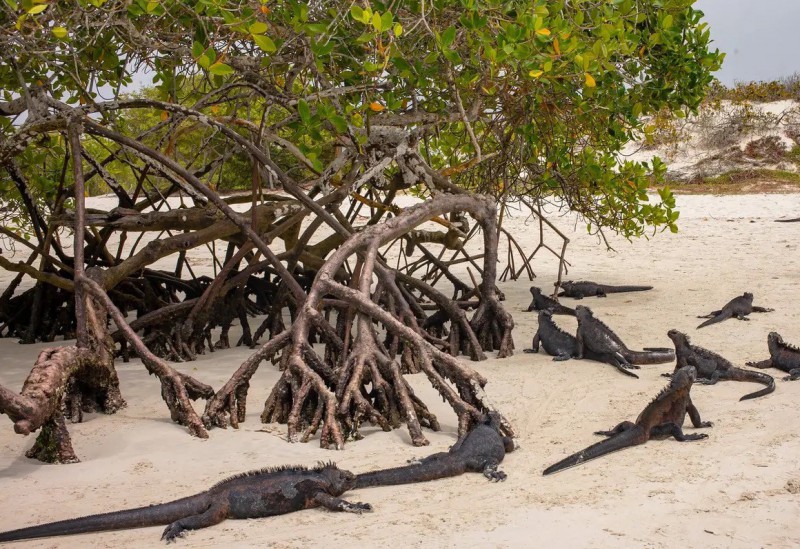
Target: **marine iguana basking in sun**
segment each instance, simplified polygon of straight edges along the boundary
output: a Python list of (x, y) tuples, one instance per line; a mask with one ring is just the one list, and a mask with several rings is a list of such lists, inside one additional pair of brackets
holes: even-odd
[(745, 292), (742, 296), (738, 296), (730, 301), (720, 310), (713, 311), (707, 315), (698, 316), (698, 318), (710, 318), (696, 327), (699, 329), (734, 317), (740, 320), (750, 320), (745, 316), (753, 312), (771, 312), (775, 309), (761, 307), (753, 305), (753, 294), (749, 292)]
[(0, 533), (0, 542), (55, 536), (154, 526), (168, 524), (161, 537), (168, 542), (183, 535), (184, 531), (203, 528), (217, 524), (227, 519), (242, 519), (268, 517), (321, 506), (330, 510), (358, 513), (373, 510), (369, 504), (348, 502), (338, 497), (355, 486), (356, 477), (348, 471), (338, 469), (332, 462), (311, 469), (303, 467), (286, 467), (270, 468), (243, 473), (222, 481), (208, 490), (195, 495), (160, 504), (64, 520)]
[(702, 422), (699, 413), (690, 398), (690, 389), (696, 378), (696, 370), (692, 365), (681, 369), (673, 374), (671, 382), (645, 408), (634, 422), (626, 421), (619, 424), (610, 431), (599, 431), (595, 434), (609, 437), (561, 460), (544, 470), (543, 474), (548, 475), (618, 450), (644, 443), (651, 439), (673, 437), (679, 441), (693, 441), (707, 438), (707, 434), (684, 434), (682, 428), (687, 412), (695, 428), (711, 427), (711, 422)]
[(556, 281), (555, 286), (559, 287), (563, 290), (557, 296), (571, 297), (575, 299), (581, 299), (587, 296), (605, 297), (611, 293), (635, 292), (651, 290), (653, 286), (633, 285), (628, 285), (616, 286), (601, 284), (589, 281), (567, 281), (559, 283)]
[[(527, 353), (537, 353), (541, 345), (547, 353), (553, 356), (553, 361), (562, 361), (577, 357), (578, 351), (577, 339), (557, 326), (553, 320), (551, 311), (540, 311), (538, 318), (538, 330), (532, 339), (532, 349), (523, 349)], [(630, 371), (631, 368), (638, 368), (638, 366), (632, 365), (623, 359), (616, 353), (599, 354), (585, 348), (583, 358), (589, 360), (610, 364), (626, 375), (638, 379), (638, 375)]]
[(746, 365), (758, 368), (766, 368), (773, 367), (785, 371), (791, 375), (782, 378), (787, 381), (800, 379), (800, 349), (785, 342), (777, 332), (770, 332), (767, 339), (770, 358), (757, 362), (747, 362)]
[(712, 385), (721, 380), (730, 380), (760, 383), (767, 386), (763, 389), (743, 396), (739, 400), (746, 400), (766, 395), (774, 391), (775, 387), (773, 378), (763, 373), (751, 371), (739, 368), (723, 357), (707, 349), (691, 344), (688, 336), (674, 329), (668, 332), (668, 336), (674, 341), (676, 353), (676, 372), (679, 368), (689, 365), (693, 366), (697, 369), (698, 383)]
[(500, 417), (491, 411), (483, 423), (479, 423), (453, 445), (448, 452), (440, 452), (419, 460), (412, 461), (408, 465), (360, 474), (356, 477), (355, 488), (404, 484), (421, 482), (460, 475), (466, 472), (480, 472), (490, 481), (504, 481), (507, 475), (497, 468), (503, 460), (506, 454), (515, 450), (516, 446), (512, 438), (502, 435), (500, 431)]

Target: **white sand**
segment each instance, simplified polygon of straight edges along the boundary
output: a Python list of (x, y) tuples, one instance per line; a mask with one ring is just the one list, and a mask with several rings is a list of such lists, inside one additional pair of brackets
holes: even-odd
[[(316, 509), (262, 520), (233, 521), (188, 534), (181, 547), (528, 547), (787, 547), (800, 545), (800, 426), (797, 421), (800, 384), (777, 381), (777, 391), (763, 398), (739, 403), (738, 398), (760, 386), (730, 382), (692, 390), (702, 417), (716, 424), (704, 441), (681, 444), (671, 440), (650, 442), (545, 478), (543, 468), (595, 441), (592, 432), (635, 417), (667, 380), (659, 376), (672, 365), (643, 366), (638, 380), (622, 376), (610, 366), (584, 361), (552, 362), (548, 356), (523, 354), (536, 327), (535, 313), (522, 312), (529, 302), (528, 280), (500, 284), (516, 321), (514, 357), (471, 364), (490, 380), (486, 390), (518, 430), (520, 448), (502, 463), (509, 480), (496, 485), (475, 474), (417, 485), (359, 490), (346, 495), (350, 500), (372, 502), (375, 512), (358, 516)], [(317, 443), (287, 444), (284, 426), (260, 424), (258, 414), (278, 371), (264, 363), (252, 382), (247, 420), (239, 431), (213, 429), (209, 440), (196, 440), (170, 421), (155, 378), (149, 377), (139, 363), (118, 364), (122, 391), (129, 405), (114, 416), (90, 415), (84, 423), (69, 426), (81, 463), (64, 466), (43, 465), (23, 457), (34, 438), (15, 435), (8, 421), (0, 433), (0, 530), (170, 500), (203, 490), (228, 475), (265, 466), (335, 459), (341, 467), (357, 472), (403, 464), (409, 458), (446, 450), (455, 440), (455, 417), (422, 377), (414, 376), (417, 390), (439, 416), (444, 431), (428, 434), (430, 447), (412, 448), (405, 431), (366, 431), (367, 437), (339, 452), (320, 450)], [(557, 219), (571, 233), (569, 278), (655, 285), (655, 291), (583, 300), (633, 348), (671, 345), (665, 333), (672, 327), (689, 332), (695, 343), (719, 352), (737, 364), (767, 358), (766, 334), (776, 329), (789, 341), (800, 345), (800, 283), (799, 224), (772, 223), (773, 218), (800, 216), (800, 194), (782, 195), (680, 196), (680, 234), (659, 234), (648, 241), (611, 240), (617, 252), (607, 252), (579, 226), (573, 234), (570, 217)], [(161, 547), (161, 527), (49, 539), (16, 545), (35, 547)], [(777, 309), (771, 314), (753, 314), (750, 323), (731, 320), (696, 332), (697, 316), (717, 308), (742, 291), (753, 291), (756, 304)], [(0, 383), (18, 390), (43, 345), (24, 346), (0, 339)], [(180, 367), (218, 388), (251, 351), (240, 348), (208, 355)], [(544, 256), (536, 262), (536, 285), (550, 289), (555, 278), (555, 261)], [(515, 218), (516, 235), (534, 234), (534, 227)], [(556, 317), (565, 328), (574, 329), (574, 318)]]

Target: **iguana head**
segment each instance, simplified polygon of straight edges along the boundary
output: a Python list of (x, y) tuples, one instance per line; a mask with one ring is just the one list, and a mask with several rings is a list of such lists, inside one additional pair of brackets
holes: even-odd
[(356, 483), (356, 476), (349, 471), (340, 469), (334, 464), (330, 463), (323, 467), (320, 471), (322, 475), (328, 482), (330, 487), (327, 491), (332, 495), (338, 496), (355, 487)]
[(590, 308), (582, 305), (579, 305), (575, 307), (576, 316), (579, 321), (593, 317), (593, 314)]
[(541, 289), (535, 286), (531, 286), (530, 288), (530, 292), (534, 297), (542, 294)]
[(778, 348), (779, 346), (784, 344), (782, 337), (778, 333), (773, 331), (769, 333), (767, 341), (768, 345), (768, 349), (772, 352)]
[(686, 366), (681, 368), (672, 374), (672, 379), (670, 385), (671, 388), (680, 388), (689, 386), (697, 380), (697, 372), (695, 366)]
[(753, 294), (749, 292), (745, 292), (743, 295), (744, 298), (751, 301), (753, 300)]
[(685, 340), (688, 344), (690, 338), (685, 334), (681, 332), (676, 329), (670, 329), (667, 334), (670, 339), (674, 342), (677, 342)]

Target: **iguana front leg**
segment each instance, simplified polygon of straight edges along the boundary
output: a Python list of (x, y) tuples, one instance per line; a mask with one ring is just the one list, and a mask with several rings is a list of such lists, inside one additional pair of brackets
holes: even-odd
[(651, 437), (655, 437), (661, 435), (666, 435), (673, 436), (677, 441), (681, 442), (702, 440), (708, 438), (708, 435), (704, 433), (698, 433), (684, 434), (681, 427), (675, 423), (667, 423), (654, 427), (651, 431)]
[(690, 400), (687, 406), (687, 412), (689, 416), (693, 426), (696, 428), (708, 428), (713, 426), (713, 423), (709, 421), (702, 421), (698, 410)]
[(584, 357), (585, 349), (582, 332), (579, 328), (576, 334), (576, 350), (575, 359), (583, 359)]
[(747, 366), (760, 369), (771, 368), (772, 366), (772, 360), (770, 359), (760, 361), (756, 362), (750, 361), (745, 363)]
[(786, 376), (782, 379), (785, 381), (792, 381), (800, 379), (800, 368), (796, 368), (789, 371), (790, 376)]
[(356, 513), (371, 512), (373, 509), (370, 504), (360, 502), (352, 503), (337, 497), (332, 496), (326, 492), (321, 491), (314, 495), (314, 501), (323, 507), (331, 511)]

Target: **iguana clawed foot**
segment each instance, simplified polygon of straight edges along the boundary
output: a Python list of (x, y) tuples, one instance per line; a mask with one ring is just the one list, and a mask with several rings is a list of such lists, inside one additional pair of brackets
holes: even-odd
[(340, 509), (345, 512), (360, 514), (364, 512), (372, 512), (373, 508), (370, 503), (356, 502), (344, 502)]
[(167, 526), (160, 538), (168, 543), (174, 542), (176, 538), (182, 538), (185, 533), (185, 529), (176, 521)]
[(498, 470), (496, 466), (491, 467), (487, 467), (483, 472), (484, 476), (489, 480), (493, 482), (501, 482), (506, 480), (507, 476), (503, 471)]
[(685, 434), (683, 438), (683, 440), (677, 439), (675, 440), (684, 441), (695, 441), (705, 439), (709, 436), (705, 433), (692, 433), (690, 434)]

